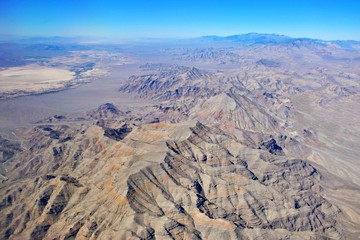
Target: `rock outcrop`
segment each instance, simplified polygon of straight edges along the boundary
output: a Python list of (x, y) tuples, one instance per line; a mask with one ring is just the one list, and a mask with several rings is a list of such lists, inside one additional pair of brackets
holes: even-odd
[(215, 77), (214, 73), (203, 71), (193, 67), (191, 68), (183, 67), (169, 66), (169, 67), (153, 74), (135, 76), (131, 76), (128, 80), (128, 82), (119, 89), (121, 92), (132, 93), (136, 93), (141, 97), (162, 100), (172, 100), (184, 97), (208, 97), (216, 94), (220, 92), (220, 86), (210, 84)]

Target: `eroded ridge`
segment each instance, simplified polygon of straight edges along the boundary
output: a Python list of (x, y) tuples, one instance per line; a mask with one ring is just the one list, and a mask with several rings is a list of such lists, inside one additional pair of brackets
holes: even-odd
[[(163, 163), (142, 169), (137, 173), (130, 176), (127, 182), (128, 186), (127, 196), (131, 206), (139, 216), (137, 224), (143, 226), (145, 235), (141, 238), (147, 238), (151, 235), (160, 236), (166, 233), (175, 239), (204, 239), (213, 238), (224, 234), (231, 238), (247, 238), (251, 235), (260, 237), (270, 231), (275, 239), (286, 232), (287, 236), (296, 236), (301, 233), (308, 238), (341, 238), (341, 233), (336, 224), (334, 217), (338, 211), (334, 206), (321, 196), (321, 189), (318, 183), (320, 176), (316, 169), (309, 164), (299, 159), (289, 159), (263, 152), (257, 157), (258, 152), (246, 158), (234, 155), (225, 147), (230, 144), (234, 144), (234, 140), (199, 123), (192, 130), (191, 136), (184, 141), (166, 143), (169, 149)], [(151, 224), (156, 219), (161, 219), (162, 224)], [(244, 151), (252, 151), (245, 148)]]

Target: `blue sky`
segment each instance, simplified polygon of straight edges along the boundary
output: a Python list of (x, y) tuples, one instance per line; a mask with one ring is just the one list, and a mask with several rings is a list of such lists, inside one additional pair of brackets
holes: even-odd
[(271, 1), (257, 0), (253, 1), (231, 0), (191, 0), (146, 0), (48, 0), (0, 0), (0, 34), (36, 36), (101, 36), (131, 39), (148, 37), (153, 38), (164, 38), (193, 37), (207, 35), (218, 35), (222, 36), (252, 32), (285, 34), (294, 37), (306, 37), (326, 39), (347, 39), (360, 40), (360, 0), (287, 0)]

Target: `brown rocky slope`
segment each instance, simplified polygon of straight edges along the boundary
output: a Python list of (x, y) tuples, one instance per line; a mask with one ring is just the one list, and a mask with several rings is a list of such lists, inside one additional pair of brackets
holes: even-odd
[(283, 148), (288, 140), (268, 134), (242, 129), (234, 124), (237, 134), (228, 134), (216, 127), (191, 120), (173, 124), (163, 122), (146, 124), (140, 124), (136, 113), (124, 113), (112, 105), (107, 104), (85, 116), (93, 122), (60, 122), (37, 126), (23, 133), (25, 151), (17, 153), (13, 159), (5, 163), (7, 171), (5, 175), (8, 180), (2, 183), (1, 191), (2, 199), (0, 216), (2, 238), (19, 239), (23, 238), (40, 239), (212, 239), (218, 238), (237, 239), (297, 239), (338, 239), (343, 237), (342, 228), (337, 222), (338, 209), (324, 198), (320, 184), (321, 174), (309, 163), (284, 153)]

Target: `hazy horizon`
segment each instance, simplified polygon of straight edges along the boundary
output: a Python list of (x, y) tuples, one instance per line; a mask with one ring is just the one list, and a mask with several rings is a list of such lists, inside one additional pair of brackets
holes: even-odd
[(353, 41), (360, 42), (360, 40), (352, 39), (329, 39), (317, 38), (305, 36), (291, 36), (279, 33), (269, 33), (249, 32), (247, 33), (241, 33), (229, 35), (205, 35), (190, 37), (120, 37), (98, 36), (86, 36), (78, 35), (80, 36), (51, 35), (47, 36), (45, 35), (10, 35), (0, 34), (0, 39), (3, 43), (10, 42), (17, 42), (30, 41), (29, 44), (33, 39), (34, 43), (39, 42), (52, 42), (56, 43), (58, 38), (60, 44), (63, 41), (70, 43), (92, 43), (96, 44), (117, 43), (122, 43), (126, 44), (146, 42), (152, 43), (161, 42), (166, 42), (171, 43), (171, 41), (188, 41), (195, 40), (207, 37), (215, 37), (226, 38), (236, 36), (244, 36), (252, 34), (287, 37), (287, 38), (296, 40), (297, 39), (305, 39), (325, 41)]
[(211, 35), (226, 36), (250, 33), (274, 33), (295, 38), (310, 38), (328, 40), (360, 40), (360, 16), (358, 12), (360, 1), (334, 1), (330, 2), (321, 0), (296, 2), (282, 1), (266, 1), (262, 0), (255, 3), (230, 0), (220, 2), (212, 1), (180, 1), (128, 1), (81, 1), (50, 1), (36, 0), (32, 1), (20, 0), (6, 0), (0, 2), (0, 34), (11, 36), (47, 37), (58, 36), (69, 37), (80, 36), (117, 39), (167, 39), (190, 38)]

